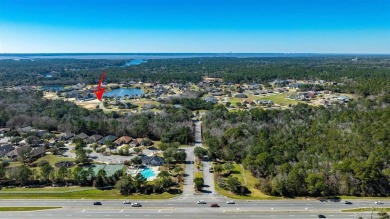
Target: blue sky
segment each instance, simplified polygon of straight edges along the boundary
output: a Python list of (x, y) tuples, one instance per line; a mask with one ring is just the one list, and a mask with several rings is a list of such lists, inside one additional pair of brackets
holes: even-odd
[(390, 53), (390, 0), (219, 0), (69, 0), (0, 0), (0, 53), (67, 52), (199, 52), (272, 52), (298, 53), (303, 52), (326, 53)]

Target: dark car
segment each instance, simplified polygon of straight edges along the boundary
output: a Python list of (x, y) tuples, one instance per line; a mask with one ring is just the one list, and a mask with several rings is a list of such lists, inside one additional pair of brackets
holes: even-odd
[(100, 202), (94, 202), (93, 205), (102, 205), (102, 203)]
[(134, 203), (130, 206), (135, 207), (141, 207), (143, 206), (139, 203)]
[(326, 218), (326, 216), (322, 214), (320, 214), (319, 213), (318, 218)]
[(214, 203), (209, 206), (211, 207), (221, 207), (216, 203)]
[(351, 204), (353, 203), (349, 201), (345, 201), (344, 204)]

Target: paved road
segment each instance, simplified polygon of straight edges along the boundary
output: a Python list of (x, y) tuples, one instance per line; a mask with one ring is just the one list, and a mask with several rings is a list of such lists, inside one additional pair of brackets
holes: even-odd
[[(342, 203), (336, 203), (328, 202), (324, 203), (314, 200), (280, 200), (258, 201), (238, 201), (233, 205), (228, 205), (225, 203), (226, 199), (220, 196), (208, 195), (209, 199), (204, 199), (209, 203), (216, 202), (222, 207), (218, 208), (210, 208), (209, 205), (200, 205), (196, 204), (196, 194), (195, 197), (185, 199), (184, 196), (169, 200), (147, 200), (139, 201), (144, 206), (141, 208), (133, 208), (129, 205), (125, 205), (120, 201), (101, 201), (103, 206), (93, 206), (92, 201), (82, 200), (0, 200), (0, 206), (62, 206), (62, 209), (33, 212), (0, 212), (0, 218), (60, 218), (75, 218), (173, 218), (178, 218), (182, 217), (189, 218), (231, 218), (235, 217), (242, 218), (317, 218), (317, 214), (323, 214), (330, 218), (354, 218), (354, 213), (341, 213), (341, 209), (360, 207), (367, 207), (374, 206), (372, 201), (364, 200), (356, 201), (351, 205), (346, 205)], [(390, 201), (385, 201), (384, 207), (390, 207)], [(367, 217), (369, 213), (359, 214)], [(130, 200), (134, 202), (138, 200)]]
[(184, 179), (183, 196), (188, 197), (192, 196), (194, 192), (193, 184), (194, 174), (194, 148), (192, 147), (191, 147), (184, 148), (184, 149), (187, 155), (186, 162), (185, 174)]

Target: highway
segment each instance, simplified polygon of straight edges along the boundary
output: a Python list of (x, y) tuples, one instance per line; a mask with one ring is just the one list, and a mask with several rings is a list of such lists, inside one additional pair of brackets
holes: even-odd
[[(139, 202), (144, 206), (137, 208), (123, 204), (121, 200), (36, 200), (0, 200), (0, 206), (60, 206), (64, 208), (60, 209), (31, 212), (0, 212), (0, 218), (183, 218), (231, 218), (235, 217), (244, 218), (318, 218), (317, 214), (324, 214), (328, 218), (355, 218), (355, 213), (341, 213), (341, 209), (361, 207), (369, 207), (374, 206), (373, 201), (369, 200), (365, 200), (353, 201), (353, 205), (346, 205), (341, 202), (320, 202), (316, 200), (272, 200), (250, 201), (236, 201), (236, 204), (230, 205), (226, 204), (226, 198), (218, 195), (213, 195), (206, 194), (202, 195), (192, 195), (195, 197), (187, 198), (182, 196), (168, 200), (130, 200), (133, 202)], [(200, 205), (195, 202), (200, 199), (206, 200), (208, 204)], [(218, 208), (210, 208), (209, 203), (217, 203), (221, 206)], [(94, 206), (92, 201), (102, 201), (102, 206)], [(384, 205), (374, 207), (390, 207), (390, 202), (385, 201)], [(369, 213), (358, 215), (360, 216), (369, 215)]]

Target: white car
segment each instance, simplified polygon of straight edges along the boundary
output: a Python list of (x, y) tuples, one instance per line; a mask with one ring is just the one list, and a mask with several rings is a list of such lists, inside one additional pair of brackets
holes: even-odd
[(123, 204), (130, 204), (132, 203), (128, 200), (124, 201), (123, 200)]
[(196, 204), (207, 204), (206, 201), (202, 200), (200, 200), (196, 202), (198, 203)]
[(380, 205), (385, 204), (383, 202), (379, 201), (375, 201), (375, 204)]
[(236, 203), (232, 200), (229, 200), (225, 203), (228, 204), (234, 204)]

